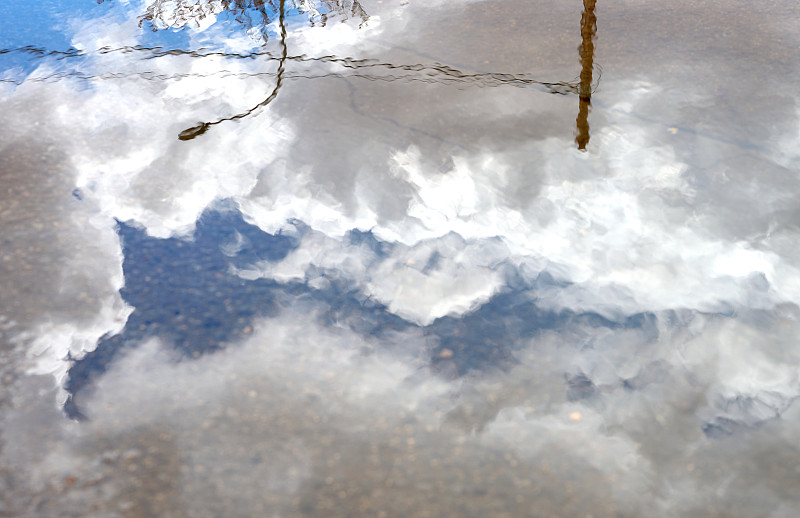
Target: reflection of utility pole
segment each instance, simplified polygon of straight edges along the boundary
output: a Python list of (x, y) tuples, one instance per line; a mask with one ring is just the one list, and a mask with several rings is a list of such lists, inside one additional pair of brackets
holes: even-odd
[(585, 150), (589, 141), (589, 131), (588, 116), (591, 105), (594, 41), (596, 30), (596, 17), (594, 12), (596, 0), (584, 0), (584, 9), (581, 20), (581, 30), (582, 42), (579, 48), (582, 69), (580, 74), (579, 95), (579, 111), (577, 119), (577, 134), (575, 139), (579, 150)]

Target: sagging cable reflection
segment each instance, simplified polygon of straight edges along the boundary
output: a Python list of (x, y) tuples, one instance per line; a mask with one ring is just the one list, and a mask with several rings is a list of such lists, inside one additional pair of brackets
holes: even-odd
[(281, 54), (276, 75), (276, 81), (275, 86), (268, 97), (248, 110), (230, 117), (223, 118), (212, 122), (201, 122), (200, 124), (184, 130), (178, 135), (179, 140), (186, 141), (191, 140), (205, 133), (212, 125), (216, 125), (226, 121), (241, 119), (250, 115), (257, 110), (266, 106), (272, 102), (277, 96), (282, 85), (285, 62), (288, 54), (286, 43), (287, 33), (285, 25), (285, 0), (280, 0), (279, 5), (279, 19), (281, 50)]

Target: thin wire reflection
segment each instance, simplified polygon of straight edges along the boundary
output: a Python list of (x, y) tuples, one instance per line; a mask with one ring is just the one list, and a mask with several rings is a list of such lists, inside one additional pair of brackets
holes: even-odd
[[(79, 51), (74, 49), (63, 51), (28, 46), (14, 49), (0, 49), (0, 55), (12, 53), (26, 53), (38, 58), (52, 57), (57, 60), (90, 56), (96, 54), (127, 53), (143, 53), (142, 60), (148, 60), (171, 56), (188, 56), (194, 58), (221, 57), (231, 59), (279, 61), (302, 63), (327, 63), (336, 65), (355, 72), (331, 72), (316, 74), (307, 74), (284, 72), (283, 79), (311, 79), (335, 77), (356, 77), (369, 80), (396, 81), (400, 80), (441, 84), (456, 83), (480, 87), (514, 86), (519, 87), (540, 87), (547, 93), (566, 95), (579, 93), (579, 81), (544, 81), (533, 78), (528, 74), (519, 74), (495, 72), (467, 73), (453, 67), (437, 62), (430, 64), (398, 64), (369, 59), (359, 59), (330, 55), (326, 56), (288, 55), (284, 58), (267, 51), (257, 51), (246, 54), (199, 50), (166, 49), (162, 47), (131, 46), (115, 48), (103, 47), (94, 51)], [(216, 72), (163, 74), (151, 71), (127, 72), (108, 72), (101, 74), (88, 74), (76, 71), (63, 71), (41, 76), (29, 76), (22, 80), (6, 78), (0, 81), (17, 85), (27, 82), (45, 82), (71, 78), (86, 80), (103, 80), (122, 79), (138, 77), (147, 80), (169, 80), (193, 77), (229, 77), (242, 78), (274, 76), (277, 72), (232, 72), (224, 69)], [(385, 75), (384, 70), (402, 72)]]

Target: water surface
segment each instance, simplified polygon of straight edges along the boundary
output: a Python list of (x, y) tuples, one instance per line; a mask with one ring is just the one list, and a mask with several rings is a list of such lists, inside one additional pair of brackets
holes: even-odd
[(794, 2), (640, 2), (491, 0), (406, 2), (340, 0), (39, 2), (24, 6), (0, 0), (0, 133), (0, 254), (0, 516), (137, 517), (333, 516), (796, 517), (800, 509), (800, 416), (794, 400), (800, 395), (800, 263), (798, 259), (800, 111), (798, 107), (800, 10)]

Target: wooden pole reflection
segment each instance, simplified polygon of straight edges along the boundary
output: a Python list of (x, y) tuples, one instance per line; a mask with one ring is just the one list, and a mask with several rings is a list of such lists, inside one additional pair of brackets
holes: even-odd
[(594, 41), (596, 33), (596, 17), (594, 12), (596, 0), (584, 0), (584, 9), (581, 20), (581, 30), (582, 42), (578, 49), (580, 54), (582, 69), (580, 74), (579, 95), (579, 111), (577, 119), (577, 134), (575, 139), (579, 150), (585, 151), (589, 141), (589, 129), (588, 116), (591, 105)]

